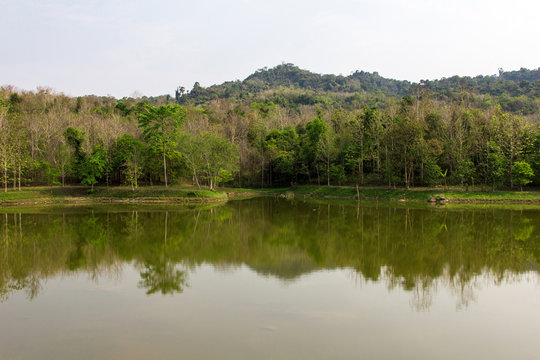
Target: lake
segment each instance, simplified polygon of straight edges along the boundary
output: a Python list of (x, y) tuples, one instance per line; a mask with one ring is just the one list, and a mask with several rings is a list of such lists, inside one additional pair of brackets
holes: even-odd
[(417, 204), (298, 201), (289, 199), (258, 198), (202, 206), (82, 206), (0, 209), (0, 359), (376, 359), (538, 359), (540, 355), (540, 211), (534, 208), (505, 209), (498, 207), (440, 207)]

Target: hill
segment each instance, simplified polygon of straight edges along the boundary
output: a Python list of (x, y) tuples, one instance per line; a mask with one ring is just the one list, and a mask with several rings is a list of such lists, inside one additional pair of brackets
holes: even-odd
[(540, 68), (533, 70), (523, 69), (506, 72), (501, 69), (498, 75), (467, 77), (456, 76), (435, 80), (423, 80), (419, 83), (385, 78), (374, 72), (356, 71), (349, 76), (313, 73), (289, 63), (269, 68), (260, 69), (242, 81), (231, 81), (203, 88), (199, 83), (195, 83), (191, 91), (186, 92), (184, 87), (178, 87), (175, 98), (179, 104), (203, 104), (215, 99), (229, 99), (240, 102), (263, 101), (272, 101), (285, 107), (296, 107), (300, 105), (325, 105), (334, 104), (341, 107), (359, 106), (355, 100), (363, 99), (371, 106), (369, 99), (376, 102), (381, 100), (398, 99), (408, 95), (424, 96), (428, 93), (435, 98), (446, 101), (461, 102), (465, 98), (476, 103), (477, 107), (488, 106), (495, 102), (500, 103), (504, 110), (516, 113), (531, 114), (538, 111), (537, 100), (540, 96)]

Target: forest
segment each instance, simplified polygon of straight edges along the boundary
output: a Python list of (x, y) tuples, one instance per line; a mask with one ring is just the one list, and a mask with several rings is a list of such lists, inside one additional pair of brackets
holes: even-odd
[(183, 184), (214, 189), (218, 186), (259, 187), (293, 186), (300, 184), (407, 187), (449, 185), (480, 187), (484, 189), (520, 188), (540, 185), (540, 69), (505, 72), (500, 68), (498, 76), (454, 77), (416, 83), (387, 79), (377, 73), (355, 72), (349, 76), (316, 74), (289, 64), (282, 64), (270, 69), (262, 68), (244, 80), (203, 87), (197, 82), (190, 91), (179, 85), (175, 96), (121, 98), (92, 96), (71, 97), (47, 88), (39, 88), (35, 91), (22, 91), (10, 86), (0, 87), (0, 181), (4, 191), (20, 190), (23, 186), (80, 184), (89, 185), (125, 185), (129, 186)]

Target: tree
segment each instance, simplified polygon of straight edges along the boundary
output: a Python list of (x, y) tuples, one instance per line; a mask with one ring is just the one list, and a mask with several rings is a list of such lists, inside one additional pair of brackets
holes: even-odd
[(492, 184), (492, 188), (494, 191), (497, 186), (501, 186), (503, 182), (507, 167), (506, 164), (506, 160), (502, 154), (502, 152), (497, 144), (492, 142), (488, 142), (486, 151), (489, 151), (487, 157), (487, 180)]
[(167, 164), (166, 159), (168, 150), (176, 146), (176, 141), (179, 135), (178, 130), (186, 116), (186, 109), (178, 105), (162, 105), (158, 107), (154, 107), (150, 105), (145, 104), (139, 114), (139, 127), (143, 129), (143, 135), (145, 140), (149, 143), (151, 147), (155, 147), (161, 150), (163, 161), (163, 166), (164, 182), (166, 187), (168, 186), (167, 175)]
[(127, 134), (118, 139), (113, 146), (113, 168), (120, 171), (123, 181), (131, 186), (133, 190), (138, 187), (138, 181), (142, 174), (142, 169), (144, 148), (144, 144), (140, 141)]
[(364, 165), (365, 160), (377, 160), (377, 172), (380, 172), (380, 142), (379, 142), (381, 122), (379, 113), (375, 107), (365, 107), (362, 112), (356, 115), (353, 120), (349, 121), (348, 127), (350, 131), (351, 141), (351, 145), (348, 147), (346, 156), (348, 164), (357, 169), (360, 180), (360, 184), (364, 186), (364, 174), (365, 176)]
[(236, 172), (238, 169), (238, 147), (228, 141), (210, 133), (204, 133), (200, 135), (202, 142), (206, 145), (202, 154), (206, 168), (206, 175), (209, 180), (210, 189), (214, 189), (218, 184), (230, 180), (230, 174)]
[(293, 127), (287, 127), (282, 130), (273, 130), (266, 136), (265, 143), (265, 148), (270, 157), (271, 165), (272, 182), (280, 184), (289, 184), (295, 179), (296, 171), (295, 167), (296, 159), (296, 155), (295, 151), (297, 147), (298, 137)]
[[(441, 168), (433, 161), (429, 158), (424, 164), (423, 177), (423, 183), (429, 186), (434, 186), (440, 184), (441, 178), (445, 180), (446, 175), (446, 171), (442, 172)], [(446, 187), (446, 181), (445, 184)]]
[(73, 151), (72, 160), (72, 170), (76, 176), (76, 177), (80, 179), (81, 174), (86, 157), (86, 153), (84, 152), (82, 147), (85, 140), (85, 133), (82, 131), (72, 127), (68, 127), (63, 134), (68, 145), (72, 147)]
[(456, 171), (457, 176), (460, 180), (462, 185), (466, 185), (467, 192), (469, 185), (473, 185), (475, 169), (472, 161), (468, 159), (464, 159), (459, 161), (458, 160), (458, 165)]
[(179, 147), (180, 150), (192, 169), (193, 177), (200, 188), (200, 179), (206, 179), (211, 190), (213, 190), (220, 183), (232, 180), (231, 174), (238, 170), (238, 147), (227, 140), (219, 137), (211, 133), (202, 133), (194, 136), (186, 134), (182, 135), (182, 142)]
[(522, 118), (502, 111), (500, 106), (497, 106), (497, 113), (493, 120), (495, 125), (495, 131), (497, 142), (501, 150), (503, 155), (506, 159), (507, 171), (510, 177), (510, 187), (513, 188), (513, 168), (514, 162), (523, 149), (523, 138), (527, 132), (527, 128)]
[(203, 143), (201, 137), (183, 133), (180, 138), (178, 148), (182, 155), (184, 159), (191, 168), (193, 180), (199, 189), (201, 188), (201, 183), (200, 178), (204, 168), (203, 158), (202, 153), (202, 149), (207, 145)]
[[(8, 172), (8, 166), (10, 165), (12, 154), (12, 148), (9, 136), (11, 131), (10, 123), (8, 121), (9, 102), (5, 100), (0, 97), (0, 161), (2, 168), (4, 187), (4, 192), (7, 192)], [(0, 95), (4, 95), (1, 92)]]
[(61, 176), (61, 182), (63, 188), (65, 185), (65, 177), (68, 172), (68, 165), (70, 157), (69, 149), (63, 144), (60, 144), (58, 150), (57, 159), (59, 175)]
[(83, 163), (81, 175), (82, 179), (81, 184), (91, 185), (93, 193), (95, 183), (96, 185), (99, 178), (102, 176), (105, 169), (106, 162), (105, 155), (105, 150), (99, 145), (94, 151), (91, 156), (87, 157)]
[(404, 183), (408, 189), (412, 183), (414, 172), (415, 161), (419, 160), (421, 152), (422, 136), (422, 129), (421, 124), (413, 120), (407, 119), (396, 118), (387, 134), (388, 140), (392, 145), (394, 166), (398, 168), (402, 166), (403, 168)]
[(325, 135), (328, 130), (328, 125), (322, 120), (322, 111), (318, 109), (316, 118), (306, 124), (305, 130), (305, 136), (303, 144), (303, 151), (305, 160), (308, 168), (315, 168), (317, 177), (317, 182), (320, 186), (320, 171), (318, 162), (324, 157), (322, 150), (321, 145), (325, 143)]
[(515, 182), (520, 186), (521, 191), (523, 191), (523, 187), (532, 182), (532, 180), (534, 177), (534, 173), (531, 167), (527, 162), (523, 161), (514, 162), (514, 166), (512, 167), (512, 171)]

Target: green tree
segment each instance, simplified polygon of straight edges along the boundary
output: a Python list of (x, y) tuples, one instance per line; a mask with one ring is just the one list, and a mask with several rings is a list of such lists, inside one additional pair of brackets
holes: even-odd
[(72, 148), (73, 152), (71, 164), (72, 171), (77, 178), (81, 179), (81, 175), (83, 168), (84, 163), (86, 159), (86, 154), (83, 149), (83, 144), (85, 140), (85, 133), (82, 131), (72, 127), (68, 127), (63, 134), (66, 141), (68, 145)]
[(422, 127), (420, 123), (414, 120), (406, 119), (396, 118), (387, 134), (387, 139), (391, 144), (394, 168), (402, 168), (402, 171), (404, 182), (407, 188), (411, 186), (415, 168), (415, 164), (420, 158), (422, 143)]
[(164, 181), (166, 187), (168, 186), (167, 173), (167, 164), (166, 159), (168, 150), (175, 147), (179, 135), (178, 130), (186, 116), (186, 109), (178, 105), (163, 105), (156, 107), (145, 104), (139, 114), (139, 127), (143, 129), (143, 135), (146, 141), (153, 147), (159, 148), (162, 154)]
[(273, 183), (282, 184), (288, 184), (295, 179), (296, 171), (295, 167), (296, 163), (296, 149), (298, 142), (298, 137), (295, 130), (291, 127), (288, 127), (282, 130), (274, 130), (269, 133), (266, 138), (265, 145), (266, 150), (270, 157), (270, 165), (272, 181)]
[(499, 147), (496, 143), (490, 142), (487, 145), (489, 152), (487, 158), (487, 179), (492, 185), (492, 189), (495, 190), (495, 188), (502, 185), (506, 174), (507, 165), (506, 164), (507, 162), (501, 151)]
[(474, 185), (473, 180), (474, 182), (475, 169), (474, 164), (471, 160), (467, 159), (462, 160), (458, 161), (458, 165), (456, 171), (456, 175), (460, 180), (461, 184), (466, 186), (467, 192), (470, 184)]
[(206, 176), (209, 181), (209, 185), (210, 189), (213, 189), (220, 183), (230, 180), (230, 174), (238, 171), (238, 147), (230, 142), (211, 133), (203, 133), (200, 135), (202, 141), (205, 145), (202, 152), (203, 162), (205, 164)]
[(494, 117), (495, 133), (497, 143), (501, 150), (502, 154), (506, 159), (507, 171), (505, 172), (509, 175), (510, 187), (513, 188), (513, 171), (512, 171), (514, 162), (518, 157), (522, 151), (524, 146), (524, 138), (528, 130), (523, 118), (512, 114), (503, 112), (500, 106), (498, 106), (496, 115)]
[(325, 135), (328, 130), (328, 126), (322, 118), (322, 111), (318, 109), (316, 118), (306, 124), (305, 131), (305, 135), (302, 148), (303, 148), (303, 156), (309, 169), (315, 169), (318, 184), (320, 185), (320, 172), (319, 161), (325, 157), (321, 145), (326, 143)]
[(514, 162), (512, 169), (513, 176), (516, 184), (520, 186), (521, 191), (523, 191), (523, 187), (532, 182), (532, 180), (534, 177), (534, 173), (530, 165), (526, 162), (522, 161)]
[(144, 144), (140, 141), (127, 134), (125, 134), (119, 139), (115, 143), (113, 151), (113, 168), (118, 169), (121, 174), (123, 182), (130, 185), (133, 190), (138, 187), (138, 181), (142, 174), (143, 164)]
[(435, 186), (440, 184), (440, 180), (446, 176), (446, 173), (443, 173), (440, 167), (433, 160), (429, 159), (424, 163), (423, 177), (423, 181), (425, 185), (431, 186)]
[(194, 179), (198, 187), (200, 187), (200, 179), (205, 179), (212, 190), (220, 183), (232, 180), (231, 175), (238, 171), (238, 164), (239, 160), (238, 153), (238, 147), (227, 140), (220, 137), (214, 134), (205, 132), (194, 136), (187, 134), (183, 134), (179, 149), (191, 168)]
[(347, 159), (349, 164), (357, 168), (358, 174), (360, 178), (360, 184), (364, 186), (364, 179), (365, 175), (364, 166), (366, 160), (377, 160), (377, 172), (380, 172), (380, 161), (379, 157), (380, 145), (379, 141), (380, 133), (380, 115), (378, 110), (373, 107), (365, 107), (362, 112), (356, 116), (349, 124), (352, 140), (351, 145), (347, 151)]
[(93, 152), (91, 156), (87, 157), (83, 163), (81, 175), (82, 179), (81, 184), (91, 185), (91, 190), (93, 193), (94, 185), (98, 183), (98, 179), (103, 175), (105, 169), (106, 163), (106, 157), (105, 150), (99, 145)]
[[(7, 192), (8, 176), (8, 168), (11, 164), (13, 153), (12, 145), (10, 139), (11, 128), (10, 123), (8, 118), (9, 106), (9, 102), (5, 99), (0, 96), (0, 162), (2, 167), (2, 171), (4, 186), (4, 192)], [(5, 95), (1, 91), (0, 95)]]
[(65, 178), (68, 173), (70, 154), (69, 150), (66, 146), (65, 144), (60, 144), (58, 150), (57, 156), (56, 158), (58, 166), (58, 171), (60, 178), (61, 176), (61, 182), (63, 188), (65, 185)]

